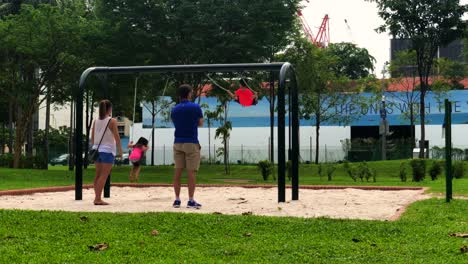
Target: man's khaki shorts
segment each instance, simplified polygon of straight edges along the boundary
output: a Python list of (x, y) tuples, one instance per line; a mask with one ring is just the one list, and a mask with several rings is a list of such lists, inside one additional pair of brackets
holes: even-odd
[(185, 168), (190, 171), (198, 171), (200, 164), (200, 151), (201, 147), (199, 144), (191, 143), (175, 143), (173, 147), (174, 158), (175, 168), (177, 169), (181, 169)]

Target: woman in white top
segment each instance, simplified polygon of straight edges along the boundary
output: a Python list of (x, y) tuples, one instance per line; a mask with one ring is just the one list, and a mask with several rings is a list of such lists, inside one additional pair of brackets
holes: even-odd
[[(95, 161), (96, 173), (94, 180), (94, 188), (95, 194), (94, 205), (108, 205), (108, 203), (104, 202), (101, 197), (102, 192), (107, 179), (110, 173), (116, 156), (121, 158), (122, 154), (122, 148), (117, 126), (117, 121), (111, 117), (112, 115), (112, 103), (108, 100), (102, 100), (99, 104), (99, 118), (95, 119), (93, 124), (91, 136), (91, 142), (93, 142), (92, 149), (98, 149), (98, 159)], [(119, 153), (115, 153), (117, 149)]]

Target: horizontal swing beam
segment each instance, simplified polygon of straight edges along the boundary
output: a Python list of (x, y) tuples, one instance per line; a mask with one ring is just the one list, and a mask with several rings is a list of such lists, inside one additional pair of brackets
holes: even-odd
[(297, 87), (295, 73), (294, 69), (290, 63), (284, 62), (277, 63), (255, 63), (233, 64), (209, 64), (175, 65), (139, 66), (117, 67), (94, 67), (86, 69), (81, 75), (79, 83), (79, 88), (76, 93), (76, 113), (75, 142), (76, 146), (75, 153), (76, 160), (75, 181), (75, 200), (82, 200), (83, 170), (83, 159), (82, 155), (83, 149), (83, 143), (81, 139), (83, 136), (83, 103), (85, 82), (91, 74), (115, 74), (160, 73), (184, 73), (207, 72), (266, 71), (279, 73), (278, 114), (278, 197), (278, 202), (285, 202), (285, 178), (286, 174), (285, 139), (285, 101), (286, 79), (288, 74), (290, 74), (292, 82), (291, 81), (289, 92), (292, 97), (292, 114), (293, 118), (292, 129), (292, 170), (293, 174), (292, 185), (293, 200), (298, 200), (298, 165), (299, 151), (298, 124)]

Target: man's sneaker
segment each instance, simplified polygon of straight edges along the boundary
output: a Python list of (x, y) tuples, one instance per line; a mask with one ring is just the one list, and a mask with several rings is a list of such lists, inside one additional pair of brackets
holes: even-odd
[(173, 204), (173, 207), (176, 208), (180, 208), (181, 204), (181, 201), (179, 200), (175, 200)]
[(191, 208), (200, 209), (202, 205), (193, 200), (192, 201), (188, 201), (187, 206), (187, 208)]

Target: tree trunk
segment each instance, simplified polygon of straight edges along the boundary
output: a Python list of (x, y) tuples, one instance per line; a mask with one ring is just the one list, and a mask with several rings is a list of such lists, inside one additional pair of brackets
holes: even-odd
[(26, 135), (28, 128), (28, 122), (27, 118), (24, 117), (23, 110), (22, 108), (17, 106), (17, 111), (15, 133), (14, 155), (13, 167), (15, 168), (19, 168), (21, 166), (22, 150), (24, 143), (26, 140)]
[[(275, 87), (274, 82), (275, 82), (274, 78), (274, 74), (270, 71), (270, 87), (269, 85), (270, 91), (270, 98), (269, 102), (270, 104), (270, 135), (270, 160), (274, 168), (275, 157), (274, 154), (274, 145), (275, 147), (274, 140), (274, 114), (275, 108), (274, 110), (275, 100)], [(274, 170), (273, 168), (272, 175), (274, 180), (276, 180), (275, 168)]]
[(9, 134), (9, 139), (8, 146), (10, 150), (10, 153), (14, 152), (13, 151), (13, 141), (14, 143), (13, 134), (13, 113), (14, 105), (12, 101), (10, 99), (9, 106), (9, 118), (8, 122)]
[(270, 160), (273, 165), (275, 160), (274, 155), (274, 101), (270, 101)]
[(89, 144), (90, 130), (88, 125), (90, 120), (89, 109), (89, 90), (86, 94), (86, 104), (85, 106), (86, 110), (85, 114), (86, 130), (86, 136), (84, 150), (84, 156), (83, 165), (84, 169), (87, 169), (88, 165), (88, 160)]
[(155, 109), (155, 104), (153, 100), (152, 105), (152, 126), (151, 139), (152, 143), (151, 152), (151, 166), (154, 166), (154, 162), (155, 144), (154, 136), (155, 128), (154, 129), (155, 121), (155, 114), (156, 116)]
[[(223, 137), (224, 137), (224, 157), (225, 173), (226, 175), (229, 174), (228, 163), (229, 162), (228, 157), (228, 138), (226, 133)], [(227, 103), (224, 103), (224, 122), (226, 126), (227, 118)], [(228, 131), (225, 132), (228, 133)]]
[(419, 157), (421, 159), (425, 158), (425, 101), (426, 87), (426, 83), (421, 82), (420, 102), (420, 115), (421, 133), (421, 137), (419, 147), (420, 148)]
[(415, 148), (416, 144), (415, 139), (415, 128), (414, 111), (414, 107), (413, 103), (410, 103), (410, 119), (411, 137), (411, 147), (412, 147), (411, 151)]
[(44, 155), (45, 161), (43, 165), (43, 169), (48, 169), (49, 157), (49, 140), (50, 120), (50, 103), (51, 105), (50, 98), (50, 92), (48, 87), (48, 91), (46, 101), (46, 110), (45, 129), (44, 148)]
[(208, 145), (209, 158), (209, 162), (210, 166), (212, 164), (211, 153), (211, 131), (210, 133), (211, 129), (211, 122), (210, 118), (207, 119), (208, 127), (208, 143), (209, 147)]
[[(319, 162), (319, 137), (320, 131), (319, 133), (320, 127), (320, 121), (316, 121), (316, 151), (315, 160), (315, 164), (318, 164)], [(317, 120), (319, 120), (319, 117), (317, 117)]]
[(69, 142), (69, 160), (68, 158), (69, 171), (73, 171), (74, 169), (73, 159), (74, 153), (74, 130), (73, 132), (74, 124), (73, 120), (74, 118), (74, 101), (72, 100), (70, 104), (70, 123)]
[(33, 128), (34, 130), (33, 124), (34, 118), (32, 118), (30, 122), (27, 123), (27, 142), (26, 155), (28, 159), (28, 160), (30, 163), (33, 159)]
[(20, 168), (21, 163), (22, 151), (22, 147), (25, 140), (24, 139), (24, 133), (21, 132), (23, 129), (19, 123), (17, 122), (15, 133), (14, 155), (14, 160), (13, 167), (16, 168)]

